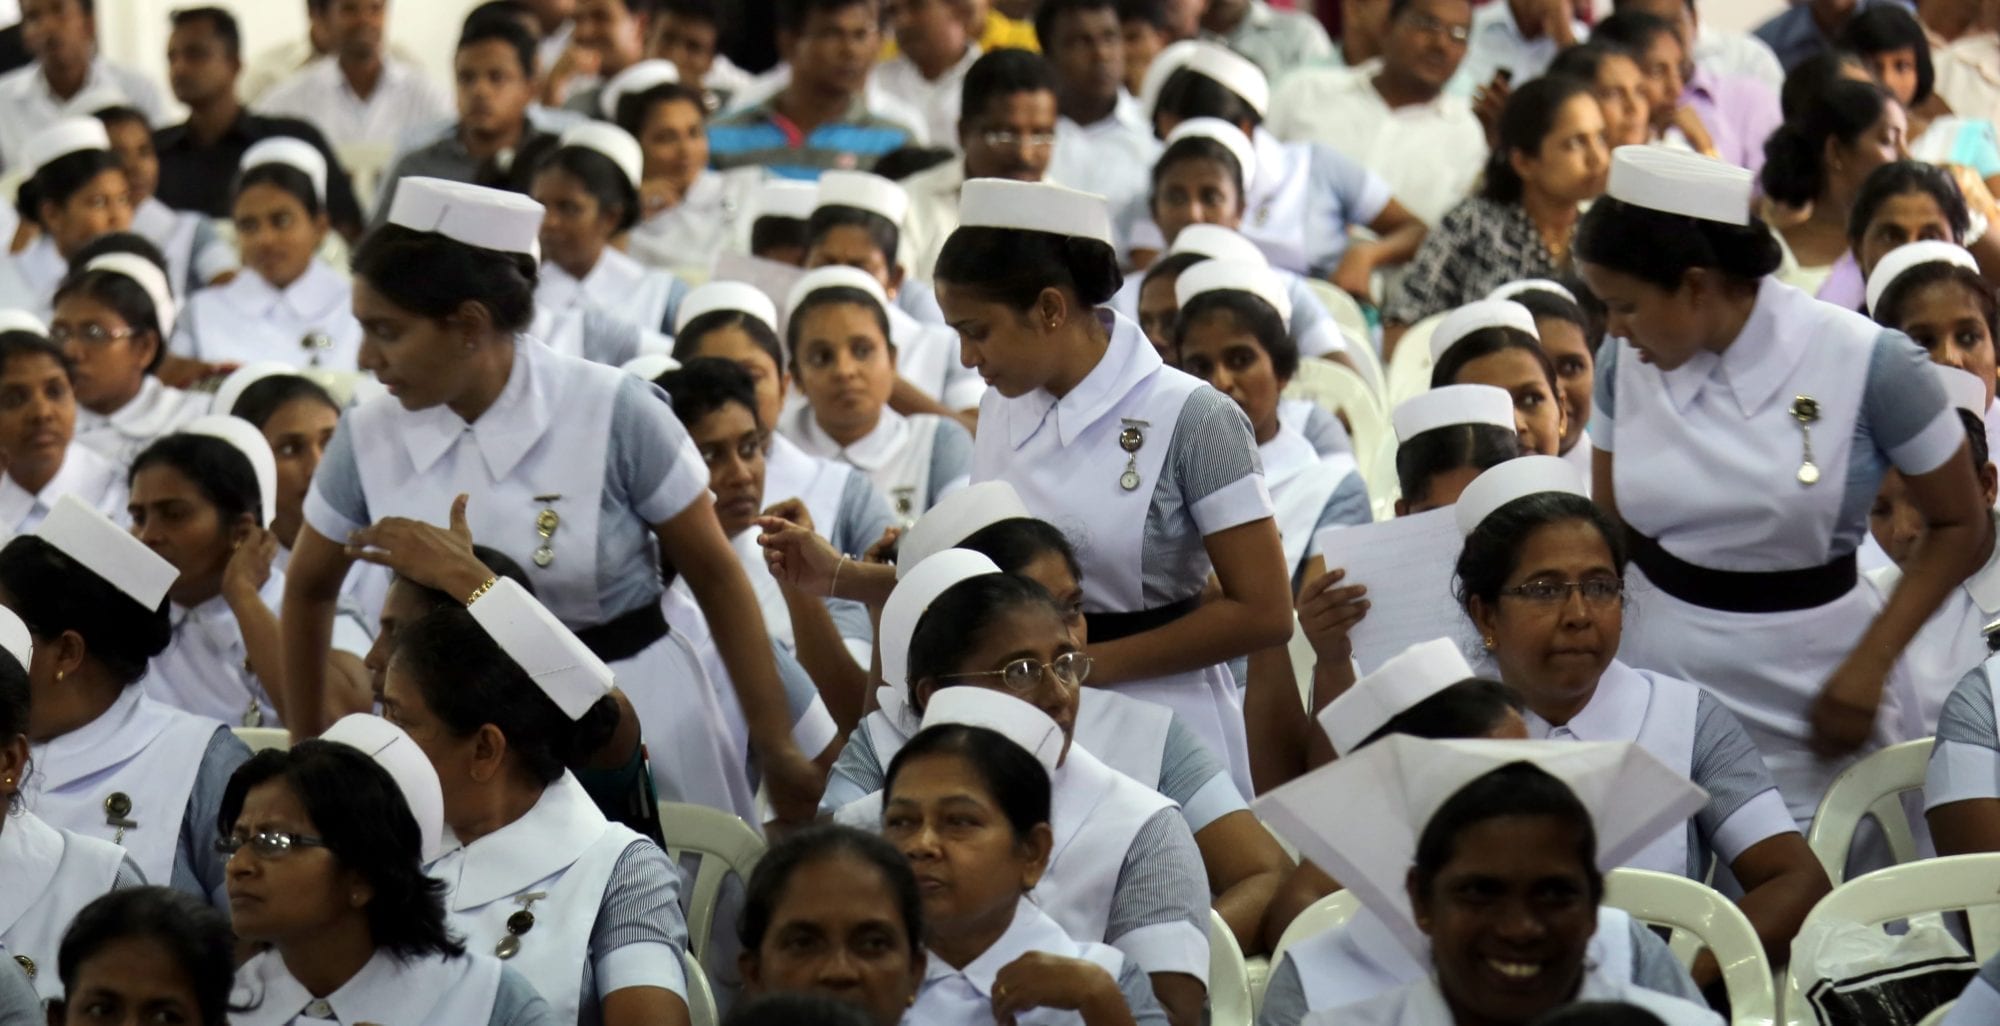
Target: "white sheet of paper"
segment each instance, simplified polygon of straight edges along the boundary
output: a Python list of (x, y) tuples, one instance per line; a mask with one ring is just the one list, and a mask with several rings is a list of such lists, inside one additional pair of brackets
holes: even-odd
[(1316, 544), (1328, 569), (1346, 569), (1343, 586), (1359, 584), (1367, 587), (1368, 614), (1349, 632), (1354, 655), (1363, 676), (1411, 645), (1440, 637), (1457, 638), (1470, 630), (1453, 596), (1453, 574), (1463, 544), (1450, 506), (1422, 513), (1358, 526), (1328, 528), (1318, 533)]

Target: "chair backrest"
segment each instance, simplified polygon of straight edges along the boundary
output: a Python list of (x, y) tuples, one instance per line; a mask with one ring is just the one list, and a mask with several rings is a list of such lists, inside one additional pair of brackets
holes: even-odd
[(679, 862), (685, 854), (700, 857), (688, 904), (688, 926), (691, 948), (696, 961), (705, 961), (722, 886), (732, 872), (746, 881), (766, 848), (765, 840), (755, 829), (735, 815), (706, 806), (662, 800), (659, 804), (659, 819), (670, 859)]
[(1375, 391), (1378, 400), (1386, 398), (1386, 370), (1382, 365), (1374, 343), (1374, 332), (1358, 302), (1345, 291), (1322, 279), (1307, 276), (1302, 278), (1312, 295), (1321, 302), (1339, 329), (1347, 347), (1347, 354), (1363, 377)]
[(1430, 337), (1444, 315), (1440, 314), (1424, 318), (1412, 325), (1402, 334), (1389, 358), (1386, 385), (1389, 410), (1393, 410), (1396, 404), (1430, 389), (1432, 361), (1429, 351)]
[(701, 965), (689, 951), (683, 949), (680, 954), (687, 986), (687, 1000), (690, 1026), (719, 1026), (719, 1011), (712, 987)]
[(1721, 969), (1730, 1000), (1733, 1026), (1771, 1026), (1777, 1014), (1773, 975), (1756, 932), (1741, 910), (1726, 897), (1707, 886), (1685, 877), (1640, 869), (1622, 868), (1606, 873), (1604, 905), (1623, 910), (1642, 923), (1673, 928), (1670, 946), (1683, 965), (1691, 966), (1701, 949), (1713, 952)]
[(365, 213), (372, 208), (382, 188), (383, 180), (395, 156), (394, 146), (370, 143), (356, 143), (336, 148), (336, 156), (344, 169), (348, 172), (352, 188), (357, 202)]
[(1229, 926), (1218, 913), (1211, 909), (1209, 935), (1210, 961), (1208, 987), (1209, 1026), (1251, 1026), (1254, 1012), (1248, 969), (1244, 955)]
[(288, 731), (282, 728), (254, 727), (239, 727), (230, 728), (233, 734), (247, 745), (254, 753), (275, 749), (281, 750), (290, 748), (291, 739)]
[(1275, 970), (1288, 948), (1310, 937), (1345, 924), (1361, 907), (1358, 899), (1349, 891), (1339, 890), (1321, 899), (1297, 915), (1282, 933), (1272, 952), (1271, 961)]
[(1395, 437), (1386, 412), (1369, 385), (1353, 369), (1321, 360), (1304, 360), (1285, 392), (1286, 397), (1307, 399), (1340, 416), (1347, 424), (1358, 469), (1367, 486), (1377, 519), (1382, 519), (1393, 505), (1397, 492), (1394, 464)]
[(1842, 883), (1849, 852), (1862, 820), (1869, 817), (1877, 819), (1897, 865), (1910, 862), (1919, 857), (1900, 795), (1923, 787), (1933, 739), (1923, 738), (1883, 748), (1852, 764), (1835, 779), (1820, 802), (1808, 835), (1808, 843), (1834, 885)]

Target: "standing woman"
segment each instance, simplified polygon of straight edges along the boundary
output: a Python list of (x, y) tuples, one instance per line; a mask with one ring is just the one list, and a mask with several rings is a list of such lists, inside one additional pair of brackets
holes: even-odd
[(57, 286), (69, 272), (69, 261), (80, 248), (102, 234), (128, 230), (133, 219), (128, 183), (102, 123), (91, 117), (64, 118), (34, 135), (24, 149), (22, 165), (30, 176), (22, 182), (16, 202), (23, 221), (32, 222), (40, 229), (40, 238), (19, 253), (0, 258), (0, 309), (19, 309), (45, 319), (50, 316)]
[(1802, 104), (1765, 142), (1766, 161), (1758, 176), (1764, 192), (1773, 201), (1810, 212), (1803, 220), (1776, 228), (1784, 260), (1775, 274), (1784, 283), (1850, 306), (1848, 298), (1824, 294), (1836, 265), (1848, 250), (1848, 223), (1863, 183), (1876, 168), (1907, 156), (1906, 123), (1902, 107), (1883, 88), (1838, 77), (1804, 98)]
[[(1091, 587), (1093, 650), (1101, 684), (1172, 706), (1228, 764), (1242, 790), (1252, 793), (1241, 706), (1225, 661), (1285, 643), (1291, 622), (1284, 554), (1246, 416), (1224, 396), (1185, 373), (1166, 367), (1136, 324), (1100, 307), (1120, 285), (1107, 212), (1098, 197), (1047, 185), (978, 180), (966, 184), (961, 201), (961, 225), (941, 251), (937, 272), (940, 305), (963, 340), (963, 359), (993, 385), (982, 404), (971, 478), (1010, 482), (1033, 513), (1075, 537)], [(1217, 596), (1201, 601), (1211, 567), (1220, 585)]]
[(228, 284), (196, 292), (188, 301), (169, 344), (171, 354), (216, 370), (259, 361), (276, 361), (298, 368), (317, 367), (336, 372), (354, 372), (361, 331), (351, 312), (351, 285), (316, 255), (329, 229), (326, 201), (327, 164), (319, 150), (301, 140), (277, 135), (254, 144), (243, 153), (233, 191), (232, 214), (244, 269)]
[(74, 389), (79, 406), (77, 441), (126, 467), (147, 445), (206, 413), (207, 399), (164, 384), (156, 375), (166, 356), (166, 340), (177, 315), (164, 271), (151, 259), (132, 252), (110, 252), (90, 258), (84, 267), (67, 275), (57, 290), (49, 337), (65, 351), (74, 367)]
[(716, 258), (745, 232), (740, 221), (748, 212), (760, 173), (710, 171), (705, 109), (700, 94), (673, 81), (625, 92), (617, 101), (616, 123), (639, 142), (644, 158), (640, 196), (642, 214), (630, 237), (630, 254), (641, 263), (675, 272), (710, 271)]
[(5, 474), (0, 479), (0, 535), (10, 536), (35, 530), (61, 495), (73, 495), (102, 514), (116, 515), (124, 509), (126, 491), (124, 470), (90, 448), (73, 444), (77, 411), (71, 364), (62, 349), (47, 338), (47, 330), (30, 315), (17, 311), (0, 311), (0, 453), (5, 455)]
[[(750, 587), (716, 520), (701, 462), (655, 387), (620, 371), (519, 341), (532, 312), (539, 205), (515, 195), (431, 179), (408, 179), (400, 187), (387, 223), (356, 253), (355, 309), (364, 329), (361, 363), (390, 389), (346, 416), (316, 475), (290, 566), (284, 612), (285, 679), (298, 733), (311, 734), (324, 715), (326, 652), (343, 581), (356, 558), (396, 565), (395, 540), (412, 533), (408, 520), (437, 522), (460, 493), (474, 495), (465, 514), (473, 536), (529, 566), (535, 589), (592, 650), (635, 682), (654, 677), (652, 649), (666, 641), (656, 547), (689, 583), (709, 622), (736, 625), (717, 639), (748, 720), (750, 739), (780, 818), (810, 819), (825, 778), (793, 744), (785, 703)], [(471, 595), (481, 580), (422, 581), (458, 595)]]
[[(1591, 436), (1598, 451), (1592, 495), (1626, 529), (1645, 610), (1624, 635), (1620, 653), (1635, 667), (1701, 683), (1741, 719), (1762, 752), (1796, 820), (1806, 825), (1835, 773), (1875, 734), (1877, 710), (1896, 658), (1952, 589), (1976, 568), (1992, 532), (1965, 449), (1964, 430), (1918, 348), (1902, 336), (1772, 279), (1780, 256), (1763, 223), (1749, 213), (1753, 188), (1750, 173), (1691, 155), (1628, 146), (1616, 154), (1609, 194), (1586, 215), (1578, 237), (1579, 273), (1607, 308), (1607, 334), (1624, 340), (1601, 350)], [(1905, 568), (1905, 582), (1883, 606), (1857, 578), (1855, 556), (1879, 482), (1891, 465), (1903, 473), (1933, 539)]]

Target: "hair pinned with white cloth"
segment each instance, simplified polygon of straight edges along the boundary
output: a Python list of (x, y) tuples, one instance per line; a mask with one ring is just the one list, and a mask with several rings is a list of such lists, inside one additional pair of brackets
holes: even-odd
[(1184, 65), (1185, 70), (1201, 75), (1221, 85), (1242, 100), (1261, 118), (1267, 114), (1270, 96), (1269, 79), (1256, 64), (1223, 45), (1203, 41), (1190, 55)]
[(993, 730), (1028, 752), (1052, 775), (1060, 765), (1067, 745), (1060, 726), (1039, 708), (1015, 696), (989, 688), (960, 686), (943, 689), (934, 694), (922, 720), (923, 730), (944, 725), (959, 725)]
[(415, 231), (435, 233), (469, 246), (540, 259), (539, 230), (545, 213), (542, 205), (521, 194), (435, 178), (409, 177), (398, 181), (387, 222)]
[(599, 109), (605, 121), (616, 122), (618, 114), (618, 106), (624, 97), (644, 92), (661, 85), (679, 84), (680, 77), (677, 66), (666, 60), (653, 58), (637, 61), (615, 75), (603, 85), (598, 98)]
[(33, 648), (32, 636), (25, 624), (12, 610), (0, 606), (0, 647), (16, 660), (24, 671), (29, 667), (32, 658)]
[(247, 390), (254, 385), (269, 378), (284, 376), (304, 377), (294, 366), (274, 361), (260, 361), (244, 365), (228, 375), (217, 389), (210, 409), (216, 414), (233, 414), (236, 405)]
[(1484, 298), (1492, 301), (1513, 300), (1526, 293), (1535, 292), (1546, 292), (1557, 296), (1574, 304), (1578, 302), (1576, 295), (1568, 288), (1560, 283), (1550, 279), (1536, 278), (1512, 281), (1497, 287)]
[(690, 291), (683, 299), (677, 311), (674, 329), (676, 336), (684, 332), (688, 324), (704, 315), (720, 311), (738, 312), (756, 320), (774, 332), (777, 330), (778, 318), (776, 306), (768, 294), (753, 286), (740, 282), (726, 281), (706, 283)]
[(885, 312), (889, 305), (887, 297), (880, 283), (874, 276), (856, 268), (843, 265), (828, 265), (808, 272), (799, 278), (788, 293), (786, 302), (787, 316), (792, 316), (813, 294), (827, 289), (842, 288), (858, 290), (868, 294)]
[(899, 581), (930, 556), (955, 547), (977, 532), (1006, 520), (1033, 517), (1011, 484), (1001, 480), (991, 480), (969, 485), (953, 492), (941, 499), (912, 524), (898, 542), (896, 571)]
[(985, 555), (965, 549), (946, 549), (915, 563), (907, 573), (903, 573), (883, 606), (877, 633), (884, 683), (908, 703), (910, 699), (908, 672), (909, 647), (918, 621), (938, 596), (955, 584), (970, 578), (1000, 572), (999, 567)]
[(1484, 384), (1455, 384), (1432, 389), (1400, 402), (1392, 412), (1392, 427), (1399, 442), (1406, 442), (1427, 431), (1460, 424), (1478, 424), (1496, 426), (1512, 432), (1517, 430), (1512, 396), (1504, 389)]
[(85, 271), (101, 271), (122, 276), (140, 286), (151, 302), (161, 338), (160, 345), (164, 347), (167, 338), (171, 336), (177, 315), (177, 310), (166, 274), (155, 264), (138, 254), (126, 252), (111, 252), (92, 257), (85, 265)]
[(578, 147), (590, 150), (610, 160), (636, 191), (643, 182), (644, 151), (635, 138), (617, 125), (601, 121), (586, 121), (574, 125), (562, 132), (558, 144), (563, 148)]
[(808, 221), (817, 204), (818, 188), (812, 183), (779, 179), (772, 179), (759, 183), (753, 202), (757, 218), (776, 217)]
[(579, 719), (612, 690), (614, 679), (611, 669), (514, 579), (501, 576), (467, 608), (483, 630), (571, 720)]
[(50, 512), (32, 534), (81, 564), (84, 568), (148, 610), (157, 610), (181, 571), (144, 543), (72, 494), (58, 497)]
[(1292, 303), (1282, 282), (1268, 266), (1261, 262), (1209, 259), (1190, 267), (1175, 280), (1175, 294), (1178, 307), (1184, 310), (1198, 296), (1213, 292), (1241, 292), (1257, 297), (1272, 307), (1287, 330), (1291, 327)]
[(29, 136), (23, 146), (21, 155), (23, 168), (31, 175), (57, 160), (73, 153), (88, 151), (111, 152), (112, 148), (106, 126), (94, 116), (61, 118)]
[(1237, 231), (1220, 225), (1206, 224), (1192, 224), (1182, 229), (1169, 247), (1168, 254), (1195, 253), (1212, 259), (1269, 264), (1268, 258), (1254, 241)]
[(1318, 719), (1338, 756), (1345, 757), (1395, 717), (1453, 685), (1475, 675), (1457, 645), (1448, 639), (1440, 638), (1412, 645), (1358, 680), (1319, 712)]
[(316, 199), (323, 205), (327, 198), (328, 167), (324, 155), (315, 147), (301, 139), (287, 136), (271, 136), (254, 143), (245, 150), (239, 162), (239, 173), (249, 171), (257, 167), (272, 164), (290, 167), (306, 175), (312, 186)]
[[(1698, 154), (1652, 146), (1626, 145), (1614, 150), (1606, 188), (1607, 196), (1644, 208), (1698, 219), (1740, 226), (1749, 225), (1755, 181), (1752, 171)], [(1631, 245), (1645, 246), (1645, 239), (1633, 239)]]
[(1114, 247), (1109, 210), (1104, 197), (1043, 182), (1033, 183), (1002, 179), (977, 178), (963, 184), (959, 207), (960, 227), (981, 227), (1040, 232), (1067, 237), (1089, 239)]
[(837, 207), (853, 208), (880, 216), (901, 229), (910, 204), (908, 193), (901, 185), (887, 178), (866, 172), (835, 169), (823, 172), (817, 184), (816, 208)]
[(432, 763), (412, 738), (399, 727), (379, 716), (366, 713), (351, 713), (337, 721), (320, 735), (320, 740), (346, 745), (367, 755), (391, 777), (405, 801), (419, 829), (421, 857), (426, 863), (444, 854), (444, 806), (440, 780)]
[[(1206, 138), (1218, 143), (1234, 157), (1238, 164), (1243, 188), (1247, 191), (1255, 181), (1258, 169), (1255, 145), (1237, 126), (1219, 118), (1197, 117), (1181, 121), (1166, 137), (1165, 144), (1168, 148), (1185, 138)], [(1238, 197), (1246, 203), (1248, 198)]]
[(1892, 250), (1880, 259), (1867, 279), (1865, 296), (1867, 310), (1873, 315), (1891, 285), (1905, 273), (1919, 266), (1934, 263), (1943, 263), (1959, 267), (1978, 273), (1980, 269), (1974, 257), (1963, 246), (1939, 240), (1923, 240), (1905, 244)]
[(46, 338), (48, 334), (48, 327), (41, 319), (26, 311), (15, 309), (0, 310), (0, 332), (10, 332), (14, 331), (25, 332)]

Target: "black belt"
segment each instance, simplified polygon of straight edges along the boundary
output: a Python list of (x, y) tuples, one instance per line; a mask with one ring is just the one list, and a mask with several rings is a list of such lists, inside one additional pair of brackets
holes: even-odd
[(669, 628), (657, 599), (604, 623), (574, 632), (580, 641), (606, 663), (614, 663), (636, 655), (669, 633)]
[(1857, 560), (1852, 552), (1823, 565), (1799, 569), (1767, 572), (1726, 571), (1703, 567), (1682, 560), (1667, 552), (1658, 542), (1627, 527), (1626, 536), (1631, 558), (1656, 587), (1682, 601), (1713, 610), (1740, 613), (1772, 613), (1817, 608), (1845, 596), (1857, 583)]
[(1119, 640), (1170, 624), (1194, 611), (1200, 605), (1200, 596), (1152, 609), (1132, 612), (1093, 612), (1086, 615), (1090, 641), (1094, 643)]

